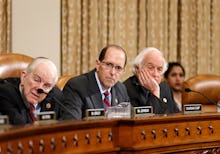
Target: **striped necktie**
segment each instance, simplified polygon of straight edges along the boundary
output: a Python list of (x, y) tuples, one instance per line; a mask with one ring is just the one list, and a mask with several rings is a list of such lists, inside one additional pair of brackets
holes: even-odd
[(110, 101), (110, 93), (106, 90), (104, 94), (104, 96), (105, 96), (103, 101), (104, 103), (104, 109), (107, 110), (107, 108), (111, 106)]
[(30, 104), (30, 106), (29, 113), (32, 120), (33, 123), (35, 120), (36, 120), (34, 114), (34, 112), (35, 108), (33, 104)]

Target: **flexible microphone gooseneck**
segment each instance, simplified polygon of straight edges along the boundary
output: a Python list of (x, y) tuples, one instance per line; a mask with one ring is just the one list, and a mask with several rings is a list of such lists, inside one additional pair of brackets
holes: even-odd
[(209, 97), (202, 93), (198, 91), (193, 90), (189, 88), (185, 88), (185, 92), (189, 93), (192, 92), (196, 93), (202, 96), (207, 100), (215, 105), (218, 105), (216, 106), (220, 107), (220, 105), (218, 104), (214, 101), (209, 98)]
[[(73, 118), (75, 117), (73, 113), (65, 106), (55, 97), (51, 97), (55, 100), (55, 102), (58, 104), (66, 111), (70, 114), (71, 114)], [(43, 89), (37, 89), (38, 94), (43, 94), (50, 95), (50, 94), (43, 91)]]

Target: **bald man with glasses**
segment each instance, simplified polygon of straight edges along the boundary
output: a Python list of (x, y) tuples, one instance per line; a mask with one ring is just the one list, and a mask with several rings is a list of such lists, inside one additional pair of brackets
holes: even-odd
[[(67, 112), (63, 112), (63, 119), (82, 120), (85, 116), (86, 109), (100, 109), (102, 108), (106, 110), (109, 106), (113, 106), (117, 105), (121, 102), (126, 102), (130, 100), (128, 96), (127, 91), (124, 85), (118, 81), (122, 74), (123, 74), (127, 59), (125, 51), (123, 48), (117, 45), (109, 45), (102, 49), (100, 53), (99, 58), (96, 62), (96, 67), (91, 71), (73, 78), (68, 81), (63, 90), (64, 97), (65, 99), (64, 104), (72, 113), (72, 115)], [(108, 97), (108, 99), (104, 98)]]

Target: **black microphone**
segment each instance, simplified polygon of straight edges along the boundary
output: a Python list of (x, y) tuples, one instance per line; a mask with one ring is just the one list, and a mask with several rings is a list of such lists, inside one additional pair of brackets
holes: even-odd
[[(55, 97), (51, 97), (55, 100), (55, 102), (58, 104), (66, 111), (70, 114), (73, 116), (71, 117), (75, 117), (73, 113), (65, 106)], [(37, 89), (38, 94), (44, 94), (48, 95), (50, 94), (43, 91), (45, 90), (41, 89)]]
[(202, 96), (207, 100), (215, 105), (218, 105), (216, 106), (220, 107), (220, 105), (216, 103), (216, 102), (212, 100), (208, 97), (202, 93), (198, 91), (193, 90), (189, 88), (185, 88), (185, 92), (190, 93), (188, 92), (193, 92), (198, 94)]

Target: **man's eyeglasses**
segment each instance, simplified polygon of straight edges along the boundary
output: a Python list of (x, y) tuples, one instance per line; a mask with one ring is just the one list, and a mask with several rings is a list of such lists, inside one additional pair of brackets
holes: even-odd
[(44, 83), (41, 78), (41, 77), (36, 74), (32, 74), (32, 79), (34, 83), (39, 85), (39, 84), (43, 83), (43, 89), (46, 91), (50, 90), (51, 88), (52, 90), (53, 85), (50, 83)]
[(120, 66), (116, 66), (113, 64), (109, 62), (100, 61), (102, 62), (100, 63), (103, 63), (105, 67), (109, 70), (114, 68), (116, 71), (116, 72), (120, 72), (124, 71), (124, 68)]

